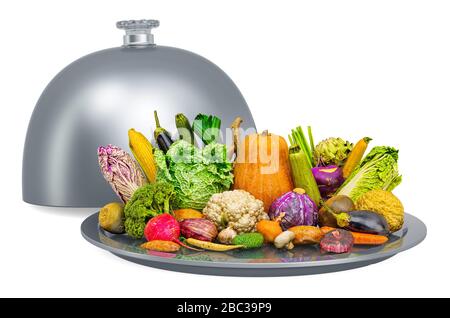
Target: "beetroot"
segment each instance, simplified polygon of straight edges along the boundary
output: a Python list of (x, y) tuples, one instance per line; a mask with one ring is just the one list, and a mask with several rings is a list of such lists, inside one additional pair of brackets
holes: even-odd
[(348, 231), (341, 229), (336, 229), (332, 231), (327, 233), (326, 233), (320, 242), (320, 246), (323, 251), (335, 253), (345, 253), (350, 251), (353, 245), (354, 241), (352, 234)]
[(171, 215), (167, 213), (164, 213), (159, 215), (152, 218), (148, 221), (144, 230), (144, 235), (147, 241), (158, 240), (171, 241), (179, 244), (189, 249), (198, 250), (193, 248), (186, 245), (179, 240), (180, 234), (180, 226), (177, 220)]

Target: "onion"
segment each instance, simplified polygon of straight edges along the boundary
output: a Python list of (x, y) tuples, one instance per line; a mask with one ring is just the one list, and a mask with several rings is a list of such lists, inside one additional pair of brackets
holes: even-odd
[(180, 227), (182, 235), (186, 238), (192, 238), (204, 241), (209, 241), (209, 242), (213, 241), (216, 237), (218, 233), (217, 229), (215, 225), (212, 221), (206, 219), (198, 218), (191, 219), (186, 219), (180, 222)]

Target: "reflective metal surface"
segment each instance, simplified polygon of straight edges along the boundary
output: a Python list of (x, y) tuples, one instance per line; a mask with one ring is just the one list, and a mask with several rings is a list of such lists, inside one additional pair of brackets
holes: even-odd
[(114, 144), (128, 150), (127, 130), (132, 127), (144, 133), (148, 138), (152, 137), (154, 127), (153, 110), (157, 110), (162, 125), (170, 131), (175, 132), (174, 114), (182, 112), (191, 120), (199, 113), (213, 114), (221, 118), (223, 127), (228, 127), (237, 115), (244, 119), (243, 128), (255, 127), (251, 113), (241, 93), (229, 77), (214, 64), (199, 55), (177, 48), (155, 45), (149, 30), (158, 24), (153, 20), (134, 21), (135, 29), (130, 28), (130, 20), (117, 25), (126, 31), (124, 46), (96, 52), (74, 62), (61, 71), (47, 86), (37, 103), (28, 127), (23, 160), (23, 200), (33, 204), (52, 206), (79, 207), (98, 207), (117, 199), (110, 187), (103, 179), (98, 167), (96, 150), (99, 145)]
[(277, 276), (313, 274), (345, 270), (373, 264), (389, 258), (418, 244), (425, 238), (427, 230), (424, 224), (418, 218), (406, 213), (404, 227), (399, 231), (392, 234), (387, 243), (381, 246), (354, 246), (351, 253), (339, 254), (322, 253), (318, 246), (298, 246), (289, 251), (276, 249), (272, 246), (266, 246), (260, 249), (246, 250), (238, 250), (226, 252), (194, 252), (183, 248), (175, 254), (147, 251), (138, 246), (145, 240), (136, 240), (124, 235), (113, 235), (98, 228), (98, 212), (87, 218), (81, 225), (81, 233), (87, 241), (120, 257), (133, 262), (148, 266), (169, 270), (201, 274), (243, 276)]
[(154, 45), (154, 38), (152, 34), (151, 35), (151, 30), (159, 26), (159, 20), (124, 20), (116, 23), (117, 28), (125, 30), (126, 33), (123, 38), (124, 42), (124, 46), (131, 46)]

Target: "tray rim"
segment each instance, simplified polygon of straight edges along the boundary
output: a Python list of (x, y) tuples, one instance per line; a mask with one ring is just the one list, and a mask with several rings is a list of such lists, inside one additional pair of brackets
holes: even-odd
[[(427, 232), (426, 225), (419, 219), (411, 214), (405, 213), (405, 218), (406, 232), (403, 237), (403, 243), (400, 247), (385, 251), (379, 251), (374, 253), (361, 255), (354, 257), (322, 260), (293, 262), (273, 262), (255, 263), (214, 261), (190, 260), (167, 258), (145, 254), (136, 253), (112, 247), (92, 237), (92, 228), (88, 234), (86, 228), (95, 225), (96, 230), (94, 234), (98, 235), (99, 231), (98, 224), (98, 212), (95, 212), (83, 221), (80, 228), (82, 237), (90, 243), (117, 256), (123, 256), (126, 258), (138, 259), (143, 261), (170, 264), (184, 266), (227, 268), (228, 269), (266, 269), (303, 268), (328, 266), (360, 263), (365, 263), (369, 261), (375, 261), (381, 259), (386, 259), (411, 248), (419, 244), (426, 238)], [(420, 234), (413, 237), (412, 232), (416, 232)]]

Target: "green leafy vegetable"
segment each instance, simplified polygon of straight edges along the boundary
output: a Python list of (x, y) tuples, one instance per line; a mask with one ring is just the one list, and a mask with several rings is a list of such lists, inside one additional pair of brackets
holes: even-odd
[(171, 146), (166, 155), (162, 151), (155, 149), (154, 155), (157, 168), (157, 180), (172, 183), (175, 189), (176, 195), (174, 204), (176, 208), (191, 208), (199, 210), (203, 209), (210, 198), (212, 194), (222, 192), (229, 189), (233, 181), (232, 167), (231, 163), (227, 161), (226, 152), (226, 146), (222, 144), (212, 143), (203, 148), (202, 150), (183, 140), (178, 140)]
[(219, 138), (221, 124), (221, 120), (217, 117), (212, 115), (209, 116), (204, 114), (198, 114), (194, 120), (193, 125), (193, 131), (201, 138), (205, 145), (207, 145), (213, 142), (217, 142)]
[(162, 182), (157, 182), (155, 183), (145, 185), (136, 190), (131, 198), (127, 203), (124, 210), (125, 216), (125, 229), (126, 233), (134, 238), (142, 238), (144, 234), (144, 229), (148, 220), (157, 215), (164, 213), (168, 213), (172, 211), (172, 207), (175, 197), (174, 187), (170, 183)]
[(402, 178), (399, 174), (397, 160), (398, 162), (398, 152), (395, 148), (384, 146), (373, 147), (370, 153), (366, 156), (360, 164), (347, 179), (337, 192), (336, 195), (348, 195), (354, 202), (362, 195), (371, 190), (378, 189), (389, 191), (391, 191), (401, 182)]

